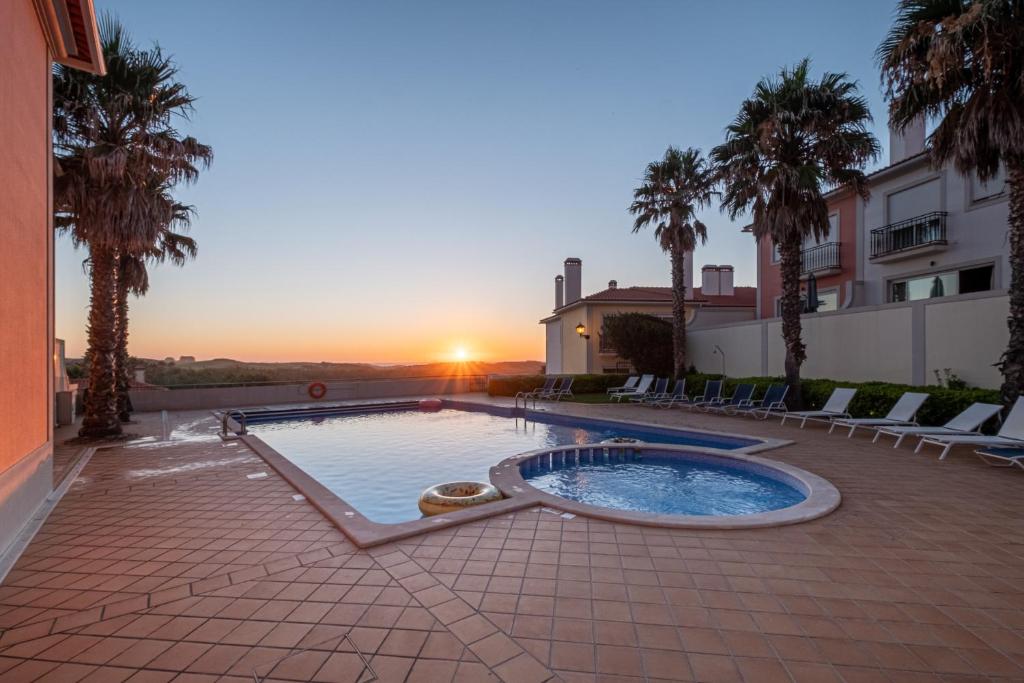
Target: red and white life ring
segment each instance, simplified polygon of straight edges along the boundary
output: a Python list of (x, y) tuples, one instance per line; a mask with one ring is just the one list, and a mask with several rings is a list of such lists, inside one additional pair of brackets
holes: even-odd
[(316, 400), (322, 399), (326, 395), (327, 389), (326, 385), (321, 382), (314, 382), (309, 385), (307, 390), (310, 397)]

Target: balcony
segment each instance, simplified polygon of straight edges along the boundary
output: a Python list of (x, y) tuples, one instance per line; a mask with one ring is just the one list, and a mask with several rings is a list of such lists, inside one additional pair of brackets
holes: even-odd
[(817, 277), (819, 277), (841, 273), (840, 252), (840, 242), (830, 242), (806, 249), (801, 251), (801, 266), (800, 275), (803, 280), (812, 273)]
[(872, 230), (870, 260), (879, 263), (899, 260), (945, 250), (947, 246), (947, 229), (946, 222), (947, 212), (931, 212)]

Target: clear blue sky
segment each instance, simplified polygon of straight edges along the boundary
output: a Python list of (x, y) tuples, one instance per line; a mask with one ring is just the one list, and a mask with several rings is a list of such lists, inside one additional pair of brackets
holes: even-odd
[[(289, 2), (96, 0), (97, 11), (115, 11), (139, 43), (157, 42), (178, 59), (182, 78), (199, 99), (193, 120), (181, 127), (215, 148), (214, 167), (180, 195), (200, 211), (192, 232), (201, 246), (198, 260), (181, 269), (162, 267), (153, 272), (151, 294), (133, 304), (132, 353), (148, 357), (185, 354), (264, 360), (404, 361), (442, 359), (460, 344), (480, 359), (543, 358), (543, 332), (537, 321), (553, 306), (553, 279), (566, 255), (583, 258), (584, 292), (599, 290), (613, 277), (622, 285), (668, 285), (669, 265), (650, 234), (632, 235), (627, 207), (644, 167), (670, 144), (711, 149), (758, 78), (809, 55), (816, 70), (845, 71), (860, 81), (875, 114), (878, 137), (886, 146), (885, 111), (872, 53), (888, 27), (894, 1), (840, 2), (550, 2)], [(68, 339), (69, 356), (83, 351), (87, 290), (79, 253), (61, 239), (57, 259), (58, 335)], [(711, 238), (694, 262), (734, 264), (739, 284), (754, 284), (754, 245), (715, 207), (705, 214)]]

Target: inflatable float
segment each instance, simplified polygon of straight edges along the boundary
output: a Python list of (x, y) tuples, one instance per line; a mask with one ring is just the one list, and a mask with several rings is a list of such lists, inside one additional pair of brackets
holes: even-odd
[(419, 499), (419, 508), (424, 515), (429, 516), (447, 513), (469, 508), (473, 506), (502, 499), (502, 495), (496, 487), (488, 483), (478, 482), (450, 482), (436, 485), (424, 490)]

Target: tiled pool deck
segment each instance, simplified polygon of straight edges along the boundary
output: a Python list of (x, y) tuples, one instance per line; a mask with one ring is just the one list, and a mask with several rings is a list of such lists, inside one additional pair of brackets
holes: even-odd
[[(964, 450), (939, 463), (934, 457), (810, 428), (627, 406), (561, 405), (568, 412), (793, 439), (797, 443), (764, 454), (826, 477), (844, 494), (841, 508), (822, 519), (789, 527), (738, 531), (666, 530), (559, 516), (534, 509), (427, 533), (387, 546), (360, 551), (243, 444), (216, 439), (214, 420), (199, 413), (171, 415), (176, 424), (190, 423), (193, 437), (96, 451), (0, 588), (0, 681), (142, 682), (367, 681), (364, 657), (381, 681), (748, 681), (1024, 681), (1024, 471), (990, 469)], [(158, 434), (160, 424), (148, 415), (134, 431)], [(68, 472), (73, 449), (61, 449), (58, 466)]]

